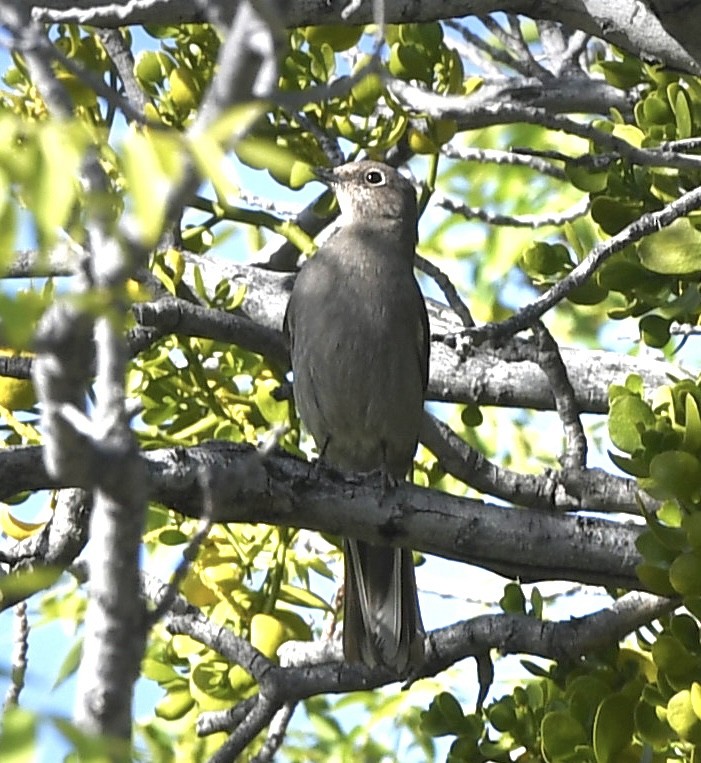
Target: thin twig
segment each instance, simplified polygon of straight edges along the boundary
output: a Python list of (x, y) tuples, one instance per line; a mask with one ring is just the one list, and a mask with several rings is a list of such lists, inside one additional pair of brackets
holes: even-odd
[[(491, 149), (469, 148), (449, 143), (441, 146), (441, 153), (449, 158), (464, 161), (473, 161), (483, 163), (493, 163), (499, 165), (524, 166), (535, 171), (562, 181), (567, 181), (567, 176), (563, 169), (554, 165), (541, 156), (533, 155), (528, 156), (517, 149), (503, 150)], [(569, 158), (558, 152), (557, 157), (550, 157), (564, 162)]]
[(596, 245), (587, 257), (564, 278), (532, 302), (519, 310), (513, 316), (498, 324), (491, 324), (475, 329), (468, 330), (471, 340), (478, 343), (487, 340), (498, 342), (534, 324), (542, 315), (567, 296), (572, 290), (581, 285), (609, 258), (629, 245), (648, 235), (668, 226), (677, 219), (701, 208), (701, 188), (694, 188), (660, 210), (644, 214), (613, 237)]
[(505, 49), (509, 54), (508, 65), (515, 70), (527, 76), (540, 78), (552, 75), (536, 62), (520, 34), (516, 35), (505, 31), (493, 17), (487, 16), (482, 16), (478, 18), (485, 27)]
[(264, 744), (256, 756), (252, 759), (251, 763), (268, 763), (274, 760), (276, 754), (284, 741), (286, 731), (297, 706), (296, 702), (290, 702), (284, 704), (275, 714), (269, 725)]
[(503, 72), (495, 62), (497, 62), (512, 68), (512, 60), (508, 53), (489, 44), (461, 23), (453, 20), (448, 20), (444, 22), (446, 26), (456, 31), (462, 37), (462, 41), (450, 40), (456, 46), (462, 58), (466, 59), (486, 74), (495, 77), (503, 77)]
[(467, 328), (474, 327), (475, 324), (468, 307), (461, 298), (457, 290), (450, 280), (447, 275), (431, 262), (418, 254), (415, 254), (415, 263), (420, 270), (433, 279), (443, 293), (449, 305), (459, 317), (463, 324)]
[(514, 216), (490, 212), (482, 208), (470, 207), (454, 201), (448, 197), (434, 194), (434, 204), (450, 212), (458, 214), (467, 219), (477, 219), (488, 224), (512, 227), (518, 227), (534, 229), (547, 226), (559, 226), (577, 219), (586, 215), (590, 207), (590, 199), (586, 196), (566, 210), (558, 213), (552, 212), (535, 215), (524, 215)]
[(575, 30), (569, 37), (566, 48), (563, 55), (564, 58), (574, 63), (577, 63), (588, 44), (591, 39), (590, 35), (580, 30)]
[(539, 320), (533, 328), (538, 350), (538, 363), (548, 378), (555, 401), (556, 410), (561, 420), (565, 437), (565, 445), (561, 460), (563, 471), (580, 471), (586, 468), (587, 448), (586, 436), (582, 425), (573, 387), (569, 379), (558, 345), (544, 324)]
[(203, 513), (197, 530), (189, 541), (175, 570), (165, 589), (161, 591), (161, 596), (155, 608), (149, 615), (149, 627), (153, 627), (170, 608), (184, 579), (197, 555), (199, 549), (211, 530), (214, 513), (211, 484), (213, 478), (210, 468), (206, 465), (200, 465), (197, 481), (201, 491), (203, 503)]
[[(645, 166), (656, 166), (687, 170), (701, 170), (701, 157), (660, 148), (639, 148), (616, 136), (592, 125), (550, 112), (545, 108), (516, 103), (502, 102), (495, 111), (499, 116), (499, 123), (524, 122), (567, 133), (592, 141), (634, 164)], [(453, 118), (459, 121), (465, 115), (474, 114), (475, 100), (472, 96), (442, 95), (406, 81), (385, 76), (384, 81), (390, 92), (410, 113), (437, 118)]]
[(27, 657), (28, 649), (29, 625), (27, 615), (27, 604), (23, 600), (14, 607), (13, 633), (14, 632), (11, 668), (11, 681), (7, 690), (4, 702), (4, 710), (18, 705), (20, 693), (24, 687), (28, 663)]
[(146, 106), (150, 102), (143, 89), (139, 84), (134, 73), (135, 61), (131, 50), (127, 44), (120, 30), (104, 28), (97, 30), (97, 35), (108, 54), (123, 85), (129, 105), (133, 108), (133, 112), (124, 114), (128, 121), (135, 121), (134, 113), (141, 114), (141, 123), (145, 119), (144, 114)]
[(614, 162), (620, 160), (620, 155), (612, 152), (611, 153), (583, 154), (576, 156), (572, 156), (556, 150), (552, 150), (538, 149), (526, 147), (511, 147), (510, 151), (516, 155), (522, 157), (531, 157), (537, 159), (560, 161), (568, 165), (588, 167), (594, 170), (600, 170), (607, 169)]

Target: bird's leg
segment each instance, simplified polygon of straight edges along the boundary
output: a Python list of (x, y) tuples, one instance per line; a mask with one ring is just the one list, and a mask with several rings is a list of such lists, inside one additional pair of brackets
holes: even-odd
[(380, 467), (381, 487), (380, 505), (382, 505), (387, 496), (393, 489), (397, 487), (398, 482), (395, 478), (389, 471), (387, 464), (386, 452), (387, 448), (386, 443), (382, 441), (381, 445), (382, 453), (382, 462)]
[(324, 464), (323, 463), (325, 455), (327, 449), (331, 439), (329, 434), (324, 441), (322, 446), (319, 450), (319, 454), (313, 468), (314, 477), (318, 479), (321, 475), (321, 470)]

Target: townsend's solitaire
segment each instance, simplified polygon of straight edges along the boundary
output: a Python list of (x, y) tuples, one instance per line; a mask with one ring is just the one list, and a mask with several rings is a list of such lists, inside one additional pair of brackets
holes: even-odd
[[(322, 459), (339, 469), (356, 472), (382, 471), (393, 483), (406, 478), (416, 449), (428, 374), (429, 332), (425, 305), (412, 271), (417, 235), (417, 204), (413, 186), (394, 169), (379, 162), (363, 161), (316, 173), (335, 190), (341, 211), (340, 227), (304, 266), (297, 276), (283, 323), (290, 340), (295, 402), (303, 423), (313, 436)], [(411, 551), (346, 539), (344, 547), (345, 575), (343, 647), (346, 660), (385, 666), (401, 675), (422, 662), (424, 651), (424, 631), (419, 610)]]

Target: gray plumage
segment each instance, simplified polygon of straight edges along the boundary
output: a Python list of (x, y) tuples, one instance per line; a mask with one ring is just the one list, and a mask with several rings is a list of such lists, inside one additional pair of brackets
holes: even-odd
[[(361, 161), (317, 173), (335, 189), (341, 211), (340, 228), (303, 267), (295, 282), (284, 322), (290, 341), (296, 407), (325, 461), (345, 471), (366, 472), (382, 469), (394, 482), (405, 479), (416, 449), (428, 372), (429, 336), (425, 305), (412, 271), (417, 235), (416, 197), (412, 185), (392, 168), (377, 162)], [(345, 540), (344, 654), (349, 661), (360, 661), (371, 667), (382, 665), (401, 674), (421, 663), (424, 651), (424, 632), (419, 609), (411, 551)]]

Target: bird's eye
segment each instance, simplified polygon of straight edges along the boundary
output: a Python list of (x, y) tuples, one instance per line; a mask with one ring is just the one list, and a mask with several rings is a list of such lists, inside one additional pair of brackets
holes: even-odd
[(384, 184), (385, 180), (384, 173), (377, 169), (373, 169), (366, 172), (365, 177), (366, 182), (370, 185), (377, 186)]

